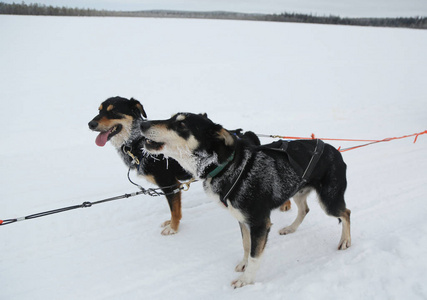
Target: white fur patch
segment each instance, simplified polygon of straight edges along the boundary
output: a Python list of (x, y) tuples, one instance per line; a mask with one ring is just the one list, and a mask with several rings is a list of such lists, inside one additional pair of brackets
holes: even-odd
[[(192, 174), (197, 174), (197, 165), (195, 160), (192, 154), (195, 149), (199, 146), (199, 142), (195, 138), (194, 136), (190, 136), (187, 140), (178, 135), (174, 130), (169, 130), (163, 127), (158, 127), (154, 126), (145, 133), (146, 137), (156, 142), (164, 144), (163, 148), (159, 151), (153, 150), (148, 151), (154, 154), (161, 153), (167, 157), (171, 157), (178, 161), (181, 166)], [(181, 116), (185, 119), (185, 115), (179, 115), (178, 118)]]
[(129, 116), (125, 115), (124, 114), (124, 119), (120, 119), (111, 123), (113, 125), (110, 127), (120, 124), (122, 125), (122, 130), (117, 134), (113, 136), (110, 140), (111, 143), (114, 147), (119, 148), (128, 140), (131, 135), (132, 129), (132, 124), (133, 118)]
[(182, 121), (186, 119), (186, 116), (182, 114), (181, 114), (177, 116), (176, 119), (178, 121)]
[(253, 284), (255, 279), (256, 273), (259, 268), (260, 264), (260, 257), (258, 258), (249, 257), (247, 265), (243, 274), (236, 280), (232, 282), (232, 286), (235, 288), (239, 288), (249, 284)]
[(216, 202), (220, 204), (224, 207), (223, 203), (221, 201), (219, 195), (212, 190), (211, 181), (213, 179), (209, 178), (205, 180), (203, 184), (204, 186), (205, 193)]
[[(211, 197), (214, 201), (218, 203), (223, 207), (224, 207), (224, 205), (221, 201), (219, 195), (212, 190), (212, 187), (210, 183), (211, 182), (211, 178), (210, 178), (204, 181), (204, 188), (207, 195)], [(234, 208), (231, 204), (230, 200), (226, 200), (227, 206), (227, 208), (233, 217), (235, 218), (240, 222), (245, 224), (246, 222), (246, 216), (238, 209)]]
[(242, 223), (246, 223), (246, 218), (242, 212), (238, 209), (234, 208), (231, 204), (230, 200), (227, 200), (228, 209), (229, 211), (232, 215), (234, 217), (240, 222)]

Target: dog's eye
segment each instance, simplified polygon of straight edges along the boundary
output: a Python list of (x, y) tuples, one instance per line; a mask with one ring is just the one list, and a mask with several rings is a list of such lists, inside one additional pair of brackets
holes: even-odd
[(186, 129), (186, 125), (183, 121), (179, 121), (177, 125), (179, 129)]

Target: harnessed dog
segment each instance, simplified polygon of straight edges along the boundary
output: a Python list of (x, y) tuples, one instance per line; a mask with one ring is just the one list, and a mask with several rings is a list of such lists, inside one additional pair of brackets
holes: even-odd
[[(311, 140), (288, 142), (285, 150), (275, 146), (255, 146), (242, 139), (236, 139), (229, 131), (202, 115), (187, 113), (178, 113), (168, 120), (150, 121), (141, 124), (142, 133), (147, 139), (144, 145), (148, 152), (154, 154), (162, 154), (175, 159), (188, 171), (203, 182), (205, 191), (229, 210), (238, 221), (242, 232), (244, 253), (242, 261), (236, 266), (235, 270), (244, 273), (231, 284), (235, 289), (254, 282), (255, 277), (271, 226), (270, 215), (271, 210), (279, 207), (292, 196), (298, 207), (298, 215), (292, 224), (280, 230), (279, 234), (288, 234), (295, 231), (309, 211), (306, 200), (309, 192), (313, 190), (317, 192), (321, 206), (328, 215), (338, 218), (342, 223), (342, 234), (337, 248), (341, 251), (351, 246), (350, 225), (350, 210), (346, 208), (344, 197), (347, 184), (346, 177), (346, 166), (339, 151), (330, 145), (318, 140)], [(276, 143), (283, 145), (283, 140)]]

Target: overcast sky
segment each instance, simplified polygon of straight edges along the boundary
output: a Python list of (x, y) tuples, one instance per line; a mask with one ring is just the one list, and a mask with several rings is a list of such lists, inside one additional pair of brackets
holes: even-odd
[[(60, 6), (114, 10), (141, 10), (164, 9), (180, 10), (203, 11), (213, 11), (217, 10), (224, 11), (244, 12), (255, 13), (273, 13), (292, 12), (321, 15), (336, 15), (344, 17), (388, 17), (411, 16), (427, 16), (427, 0), (42, 0), (28, 1), (24, 3), (37, 3), (55, 6)], [(11, 3), (15, 2), (20, 4), (21, 0), (2, 0), (2, 2)]]

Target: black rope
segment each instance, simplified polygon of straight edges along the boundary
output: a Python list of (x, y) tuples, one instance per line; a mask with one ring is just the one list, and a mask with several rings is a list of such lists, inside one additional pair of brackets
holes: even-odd
[[(139, 188), (144, 194), (155, 197), (156, 196), (164, 196), (171, 195), (175, 194), (179, 192), (183, 189), (181, 183), (178, 183), (173, 185), (156, 188), (152, 188), (146, 189), (141, 186), (133, 181), (130, 177), (131, 166), (128, 170), (127, 177), (130, 183), (131, 183)], [(171, 188), (175, 188), (175, 189), (168, 193), (163, 192), (162, 190), (165, 189), (169, 189)]]
[[(30, 215), (24, 217), (2, 220), (0, 220), (0, 226), (11, 224), (16, 222), (21, 221), (38, 218), (49, 215), (77, 209), (82, 208), (88, 208), (94, 205), (112, 201), (131, 197), (136, 196), (141, 194), (148, 195), (153, 197), (160, 196), (165, 196), (177, 193), (184, 189), (183, 185), (186, 184), (188, 188), (191, 182), (183, 183), (182, 185), (181, 183), (163, 187), (146, 189), (131, 180), (130, 176), (130, 172), (131, 168), (129, 168), (127, 175), (129, 181), (140, 189), (140, 191), (132, 193), (114, 197), (104, 199), (92, 202), (87, 201), (80, 204), (52, 210), (38, 213)], [(167, 189), (170, 188), (176, 188), (169, 193), (161, 192), (162, 189)]]
[(140, 191), (136, 192), (119, 196), (108, 198), (102, 200), (91, 202), (87, 201), (82, 203), (82, 204), (65, 207), (48, 211), (37, 213), (23, 217), (17, 218), (12, 219), (0, 220), (0, 226), (1, 226), (17, 222), (46, 216), (63, 212), (77, 209), (82, 208), (88, 208), (93, 206), (94, 205), (112, 201), (131, 197), (136, 196), (142, 194), (144, 194), (144, 191)]

